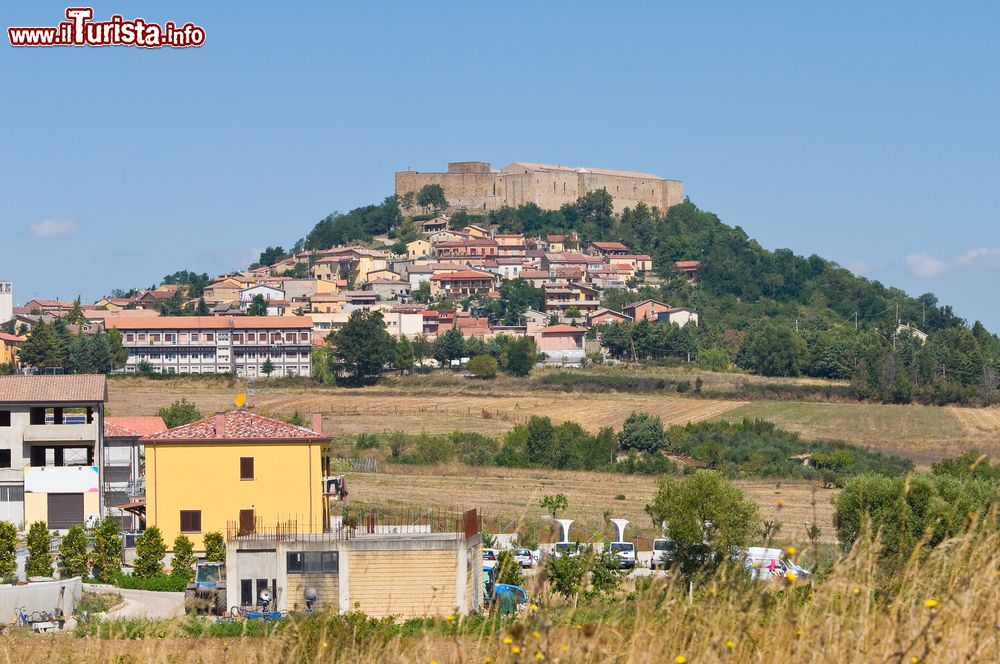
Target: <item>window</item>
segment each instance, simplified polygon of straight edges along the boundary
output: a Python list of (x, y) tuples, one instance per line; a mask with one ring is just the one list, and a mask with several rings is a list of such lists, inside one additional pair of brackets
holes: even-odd
[(159, 342), (160, 338), (160, 334), (150, 334), (149, 336), (150, 342)]
[(205, 340), (210, 342), (214, 340), (214, 334), (212, 333), (206, 333), (205, 336)]
[(293, 343), (296, 341), (296, 337), (295, 333), (287, 333), (286, 332), (285, 337), (286, 342)]
[(233, 335), (233, 342), (238, 344), (242, 344), (243, 342), (243, 334), (235, 333)]
[(183, 533), (201, 533), (201, 510), (180, 510), (180, 531)]
[(0, 468), (11, 468), (11, 449), (0, 449)]
[(309, 333), (307, 332), (303, 332), (301, 333), (300, 334), (300, 340), (304, 342), (309, 340)]
[(45, 424), (46, 413), (46, 409), (42, 407), (30, 407), (29, 422), (32, 425), (36, 425)]
[(0, 427), (11, 427), (11, 411), (0, 411)]
[(0, 502), (23, 502), (23, 486), (0, 486)]
[(251, 480), (255, 479), (254, 472), (254, 457), (240, 457), (240, 480)]
[(191, 333), (190, 335), (190, 339), (192, 342), (199, 341), (199, 333)]
[(129, 342), (134, 342), (135, 338), (135, 334), (133, 333), (128, 333), (130, 334), (126, 334), (126, 341)]
[(315, 573), (339, 573), (339, 554), (335, 551), (300, 551), (300, 552), (287, 552), (287, 565), (286, 570), (288, 574)]
[(254, 333), (247, 333), (247, 341), (250, 342), (255, 342), (256, 340), (256, 334)]

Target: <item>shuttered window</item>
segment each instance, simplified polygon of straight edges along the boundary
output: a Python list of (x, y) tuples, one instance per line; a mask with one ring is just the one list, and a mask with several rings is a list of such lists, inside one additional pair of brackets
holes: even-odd
[(180, 531), (183, 533), (201, 533), (201, 510), (180, 510)]
[(254, 480), (254, 457), (240, 457), (240, 480)]

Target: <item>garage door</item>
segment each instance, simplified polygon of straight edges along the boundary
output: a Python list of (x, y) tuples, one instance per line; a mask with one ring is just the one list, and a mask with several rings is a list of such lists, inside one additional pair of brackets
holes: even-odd
[(48, 528), (53, 529), (67, 529), (72, 526), (84, 523), (84, 493), (50, 493), (47, 495), (48, 501)]

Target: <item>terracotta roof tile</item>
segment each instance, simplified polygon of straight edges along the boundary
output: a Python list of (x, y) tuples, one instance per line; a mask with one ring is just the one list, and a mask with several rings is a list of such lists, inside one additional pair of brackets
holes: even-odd
[(161, 416), (134, 416), (132, 417), (105, 417), (104, 422), (104, 437), (141, 437), (168, 430)]
[(261, 416), (244, 410), (228, 412), (218, 417), (224, 418), (224, 430), (220, 433), (216, 428), (216, 415), (199, 421), (147, 436), (142, 439), (149, 442), (191, 441), (248, 440), (255, 441), (282, 440), (323, 441), (330, 440), (330, 436), (325, 436), (309, 429)]
[(104, 402), (107, 397), (107, 389), (106, 376), (99, 374), (82, 374), (78, 375), (0, 376), (0, 402), (17, 403), (37, 403), (41, 402), (54, 403)]

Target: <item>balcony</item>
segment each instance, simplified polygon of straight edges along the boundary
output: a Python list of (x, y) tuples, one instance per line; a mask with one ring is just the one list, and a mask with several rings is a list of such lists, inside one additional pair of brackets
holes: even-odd
[(67, 442), (81, 442), (92, 443), (97, 440), (98, 430), (96, 422), (89, 424), (46, 424), (30, 425), (25, 428), (23, 435), (24, 442), (35, 443), (54, 442), (58, 443)]

